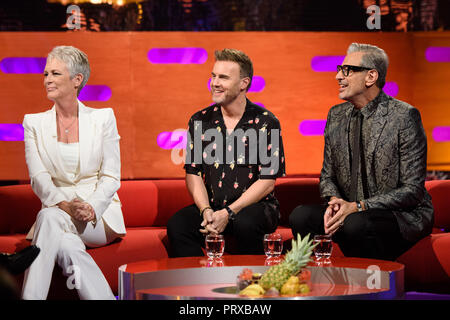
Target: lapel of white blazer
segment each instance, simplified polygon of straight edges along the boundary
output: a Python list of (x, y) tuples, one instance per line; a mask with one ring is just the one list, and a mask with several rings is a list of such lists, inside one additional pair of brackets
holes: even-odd
[(48, 155), (48, 157), (53, 164), (55, 171), (55, 173), (66, 180), (68, 180), (68, 177), (65, 172), (63, 163), (62, 159), (58, 150), (57, 127), (56, 122), (56, 110), (54, 105), (53, 108), (47, 113), (45, 113), (45, 118), (42, 122), (41, 133), (43, 138), (43, 142)]
[(84, 176), (82, 175), (86, 172), (92, 150), (92, 145), (94, 137), (95, 131), (95, 124), (91, 117), (91, 114), (86, 106), (80, 101), (79, 102), (79, 139), (80, 161), (80, 166), (79, 175)]

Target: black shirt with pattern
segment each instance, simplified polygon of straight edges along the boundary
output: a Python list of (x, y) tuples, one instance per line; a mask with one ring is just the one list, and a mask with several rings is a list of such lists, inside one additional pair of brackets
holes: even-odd
[(367, 165), (365, 162), (366, 155), (370, 137), (370, 133), (372, 130), (374, 118), (373, 115), (374, 115), (378, 105), (382, 99), (386, 99), (386, 94), (382, 91), (380, 91), (376, 98), (372, 100), (365, 106), (361, 109), (353, 108), (349, 125), (349, 131), (348, 141), (349, 139), (350, 169), (352, 165), (351, 161), (353, 152), (352, 148), (354, 136), (354, 128), (356, 124), (356, 118), (360, 111), (362, 117), (360, 143), (361, 148), (360, 153), (361, 154), (358, 175), (358, 183), (356, 200), (359, 201), (369, 198), (369, 193), (367, 189), (367, 175), (369, 174), (367, 171)]
[[(247, 100), (245, 110), (243, 115), (232, 132), (227, 132), (220, 105), (214, 104), (196, 113), (189, 119), (185, 167), (186, 173), (198, 175), (202, 177), (208, 193), (210, 205), (215, 211), (221, 209), (237, 200), (253, 183), (260, 179), (274, 179), (285, 175), (285, 160), (279, 120), (269, 111)], [(278, 210), (279, 206), (273, 191), (261, 200)]]

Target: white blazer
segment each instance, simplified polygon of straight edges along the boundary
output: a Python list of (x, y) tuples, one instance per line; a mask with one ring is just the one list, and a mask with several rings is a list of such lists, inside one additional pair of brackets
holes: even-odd
[[(42, 202), (42, 208), (51, 207), (64, 200), (69, 201), (78, 198), (90, 204), (94, 210), (97, 221), (103, 220), (114, 231), (120, 235), (125, 235), (126, 231), (119, 198), (116, 192), (120, 186), (120, 173), (121, 169), (119, 139), (115, 117), (112, 108), (97, 109), (89, 108), (78, 100), (79, 112), (79, 147), (80, 151), (79, 174), (72, 179), (65, 173), (63, 162), (58, 150), (57, 138), (56, 112), (55, 107), (45, 112), (25, 115), (23, 123), (24, 131), (25, 153), (32, 189)], [(27, 236), (27, 239), (32, 239), (34, 232), (34, 224)]]

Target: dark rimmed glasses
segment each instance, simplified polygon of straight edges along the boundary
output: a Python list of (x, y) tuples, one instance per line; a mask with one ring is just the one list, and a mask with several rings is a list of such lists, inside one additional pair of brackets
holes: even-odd
[(364, 70), (371, 70), (375, 68), (361, 67), (363, 66), (345, 65), (337, 65), (337, 72), (342, 71), (343, 75), (346, 77), (349, 75), (350, 71), (355, 72), (360, 72)]

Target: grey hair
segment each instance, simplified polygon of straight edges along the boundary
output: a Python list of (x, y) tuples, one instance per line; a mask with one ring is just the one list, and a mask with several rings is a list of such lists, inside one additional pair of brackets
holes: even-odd
[(83, 74), (83, 79), (81, 85), (79, 86), (77, 94), (79, 94), (82, 88), (84, 87), (88, 80), (90, 75), (90, 67), (88, 59), (86, 54), (80, 50), (72, 46), (58, 46), (54, 47), (47, 57), (48, 60), (56, 58), (64, 62), (66, 65), (70, 74), (71, 79), (78, 74)]
[(378, 78), (376, 82), (377, 87), (381, 89), (385, 86), (387, 70), (389, 64), (389, 60), (387, 55), (384, 50), (376, 46), (368, 44), (353, 43), (348, 47), (347, 54), (355, 52), (363, 52), (364, 54), (361, 61), (361, 66), (376, 69), (378, 73)]

